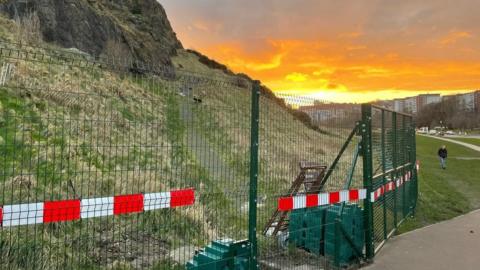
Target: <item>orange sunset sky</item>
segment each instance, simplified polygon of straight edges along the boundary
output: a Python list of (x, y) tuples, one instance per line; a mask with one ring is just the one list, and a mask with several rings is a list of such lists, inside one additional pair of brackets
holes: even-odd
[(470, 91), (480, 88), (480, 1), (472, 0), (274, 0), (159, 0), (165, 8), (174, 29), (185, 47), (195, 49), (228, 66), (236, 72), (242, 72), (260, 80), (276, 92), (300, 94), (337, 102), (359, 102), (408, 96), (430, 92), (446, 94)]

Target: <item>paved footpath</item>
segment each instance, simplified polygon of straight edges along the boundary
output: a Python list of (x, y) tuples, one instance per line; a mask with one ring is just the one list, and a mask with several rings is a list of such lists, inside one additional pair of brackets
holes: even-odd
[(468, 214), (446, 221), (429, 226), (397, 236), (389, 240), (376, 256), (374, 264), (365, 268), (367, 270), (449, 270), (455, 269), (470, 270), (475, 270), (480, 269), (480, 209)]
[[(454, 269), (473, 270), (480, 269), (480, 209), (465, 215), (400, 235), (389, 240), (376, 256), (374, 264), (365, 268), (367, 270), (448, 270)], [(437, 139), (459, 144), (480, 152), (480, 147), (473, 145), (441, 137), (427, 136)]]
[[(473, 150), (480, 152), (480, 146), (478, 146), (471, 144), (455, 140), (446, 138), (444, 137), (440, 137), (428, 135), (420, 135), (423, 136), (432, 138), (449, 142), (464, 146)], [(479, 268), (480, 270), (480, 267)]]

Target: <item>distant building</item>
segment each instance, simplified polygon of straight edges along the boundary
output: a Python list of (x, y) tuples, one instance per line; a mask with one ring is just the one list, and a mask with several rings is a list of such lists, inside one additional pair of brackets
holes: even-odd
[(476, 90), (476, 91), (468, 93), (463, 94), (443, 96), (443, 97), (438, 94), (423, 94), (413, 97), (409, 97), (400, 99), (388, 100), (383, 100), (375, 102), (377, 104), (384, 107), (391, 109), (395, 111), (413, 114), (418, 114), (426, 106), (432, 104), (438, 103), (449, 100), (454, 99), (458, 105), (460, 110), (480, 112), (480, 90)]
[[(439, 94), (422, 94), (417, 96), (390, 100), (377, 100), (374, 104), (399, 112), (414, 114), (418, 114), (426, 106), (454, 99), (458, 105), (460, 110), (470, 111), (471, 112), (480, 112), (480, 90), (468, 93), (455, 95), (442, 96)], [(316, 123), (335, 118), (342, 118), (346, 117), (350, 114), (360, 112), (360, 106), (348, 103), (327, 103), (317, 102), (313, 105), (309, 106), (300, 106), (298, 109), (307, 113)]]
[(475, 112), (476, 112), (480, 113), (480, 90), (476, 90), (474, 93), (474, 102)]
[(416, 114), (417, 112), (417, 98), (415, 97), (404, 98), (404, 108), (403, 112), (409, 113), (412, 114)]
[(442, 101), (446, 101), (454, 99), (458, 98), (457, 97), (457, 95), (446, 95), (448, 96), (443, 96), (442, 99)]
[(393, 110), (394, 108), (394, 101), (392, 100), (377, 100), (379, 101), (375, 101), (374, 104), (376, 104), (378, 106)]
[(387, 109), (392, 109), (392, 111), (394, 107), (394, 103), (391, 99), (390, 101), (385, 101), (384, 103), (384, 107), (389, 108)]
[(465, 110), (466, 111), (471, 112), (475, 111), (475, 92), (471, 92), (471, 93), (460, 94), (456, 95), (456, 100), (459, 107), (459, 109)]
[(441, 98), (440, 94), (422, 94), (416, 97), (416, 101), (417, 113), (421, 111), (424, 107), (428, 105), (437, 103), (441, 102), (442, 98)]
[(405, 99), (394, 99), (393, 102), (393, 110), (399, 112), (404, 112), (405, 110)]
[(304, 112), (308, 114), (314, 122), (320, 123), (320, 122), (332, 119), (339, 118), (344, 118), (354, 113), (360, 113), (360, 106), (356, 104), (342, 103), (315, 103), (314, 105), (308, 106), (303, 106), (299, 107), (299, 110)]
[(396, 111), (408, 113), (412, 114), (416, 114), (422, 110), (427, 105), (436, 103), (441, 102), (441, 98), (440, 94), (424, 94), (416, 96), (401, 99), (397, 99), (393, 100), (393, 109)]
[(472, 92), (461, 94), (452, 95), (444, 96), (442, 97), (443, 101), (448, 101), (453, 100), (457, 103), (458, 107), (459, 110), (463, 110), (469, 112), (480, 112), (480, 90), (477, 90)]

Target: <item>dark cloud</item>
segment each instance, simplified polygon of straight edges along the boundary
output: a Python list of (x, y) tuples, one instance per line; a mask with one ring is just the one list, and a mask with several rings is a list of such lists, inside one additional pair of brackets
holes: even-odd
[(366, 33), (400, 32), (411, 29), (418, 29), (428, 36), (433, 28), (447, 30), (451, 28), (458, 28), (478, 31), (480, 19), (478, 12), (480, 8), (480, 0), (380, 0), (355, 1), (347, 0), (237, 0), (160, 0), (170, 14), (175, 25), (181, 28), (187, 28), (196, 21), (210, 21), (221, 22), (225, 26), (215, 34), (221, 35), (225, 38), (265, 37), (298, 38), (309, 38), (347, 31), (362, 30)]

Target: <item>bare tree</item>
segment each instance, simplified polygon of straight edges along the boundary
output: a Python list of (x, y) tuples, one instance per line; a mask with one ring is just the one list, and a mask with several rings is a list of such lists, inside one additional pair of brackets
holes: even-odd
[(416, 123), (419, 128), (424, 126), (431, 127), (443, 125), (449, 128), (458, 129), (472, 129), (480, 127), (480, 113), (466, 110), (457, 104), (459, 103), (453, 98), (451, 99), (443, 100), (442, 102), (425, 106), (417, 115)]

